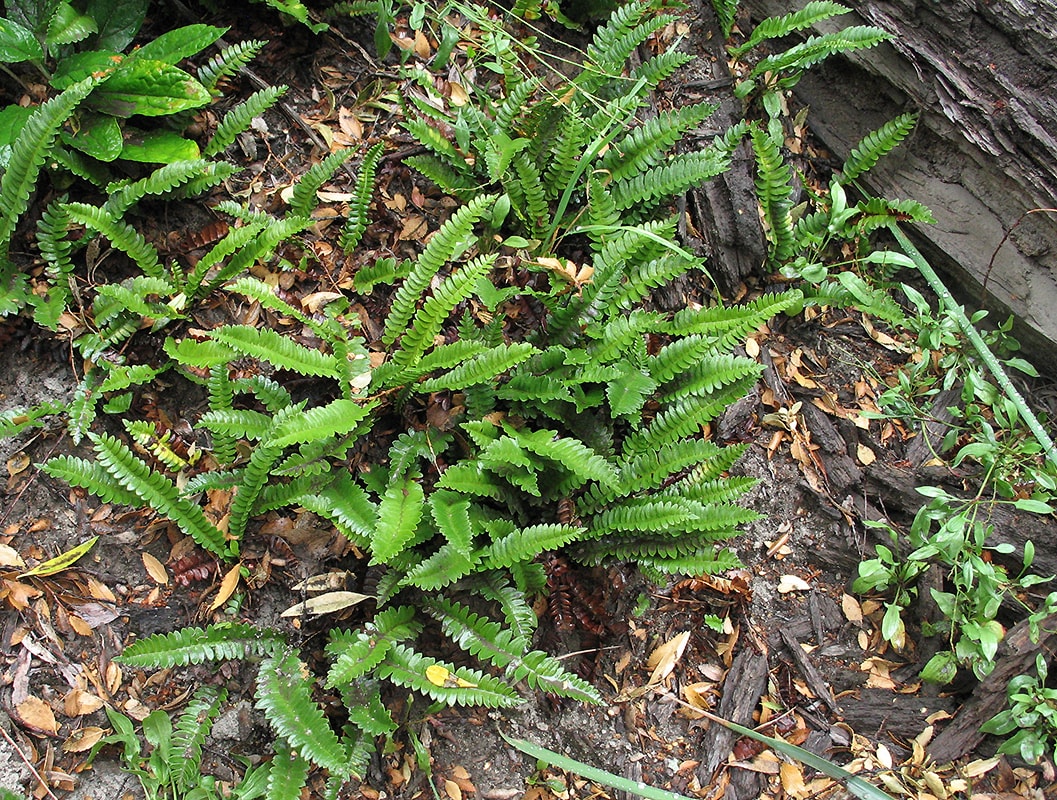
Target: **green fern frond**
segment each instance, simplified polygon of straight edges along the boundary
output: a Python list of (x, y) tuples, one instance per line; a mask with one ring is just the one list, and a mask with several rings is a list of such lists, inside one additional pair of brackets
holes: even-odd
[(257, 678), (256, 706), (261, 709), (277, 733), (307, 760), (328, 770), (331, 775), (345, 776), (348, 769), (348, 754), (329, 724), (323, 711), (313, 699), (309, 673), (293, 649), (267, 655), (261, 663)]
[(421, 484), (412, 477), (407, 476), (392, 482), (379, 503), (377, 524), (372, 532), (371, 539), (372, 564), (388, 562), (404, 550), (405, 546), (414, 539), (425, 506), (425, 495)]
[(749, 131), (757, 163), (756, 187), (770, 243), (770, 262), (775, 263), (784, 262), (794, 254), (795, 242), (791, 212), (792, 208), (792, 171), (782, 157), (779, 145), (769, 134), (757, 125)]
[(440, 488), (450, 489), (474, 496), (487, 497), (498, 500), (504, 496), (503, 488), (496, 482), (496, 478), (478, 462), (469, 460), (459, 462), (447, 468), (442, 475), (436, 486)]
[(63, 212), (74, 222), (81, 224), (103, 235), (117, 248), (124, 252), (150, 277), (159, 278), (165, 277), (157, 250), (145, 238), (129, 225), (113, 217), (101, 208), (82, 203), (67, 203), (62, 206)]
[[(254, 93), (244, 101), (230, 109), (218, 125), (213, 135), (202, 151), (204, 157), (210, 157), (220, 154), (235, 141), (238, 136), (249, 128), (253, 120), (261, 115), (275, 104), (287, 91), (288, 87), (281, 85), (266, 87)], [(305, 216), (309, 212), (303, 212)]]
[(243, 295), (249, 299), (258, 303), (264, 308), (282, 316), (291, 317), (306, 326), (311, 327), (313, 321), (304, 312), (282, 299), (276, 292), (274, 287), (257, 278), (249, 277), (244, 277), (233, 281), (225, 287), (226, 291)]
[(691, 395), (709, 395), (725, 385), (757, 379), (762, 371), (761, 365), (750, 359), (730, 354), (712, 354), (701, 358), (694, 367), (681, 374), (668, 386), (663, 389), (662, 396), (667, 401), (681, 398)]
[(918, 118), (916, 113), (905, 113), (887, 122), (879, 128), (866, 135), (851, 151), (842, 169), (843, 181), (850, 182), (855, 180), (874, 166), (878, 160), (893, 149), (913, 130)]
[(406, 328), (414, 313), (418, 302), (434, 277), (446, 263), (465, 250), (471, 236), (473, 227), (485, 214), (495, 202), (496, 195), (483, 194), (475, 197), (468, 203), (456, 211), (452, 216), (430, 239), (426, 247), (416, 261), (410, 273), (395, 295), (385, 326), (382, 339), (383, 343), (391, 345)]
[[(263, 441), (254, 448), (246, 465), (241, 471), (238, 487), (230, 506), (228, 532), (236, 547), (244, 535), (248, 521), (254, 511), (259, 494), (267, 482), (274, 466), (282, 453), (282, 448)], [(276, 424), (280, 424), (296, 409), (292, 408), (276, 416)]]
[[(766, 39), (780, 38), (798, 30), (803, 30), (822, 20), (848, 13), (851, 9), (841, 4), (827, 0), (814, 0), (797, 11), (777, 17), (769, 17), (757, 24), (749, 38), (741, 45), (727, 49), (732, 57), (739, 57)], [(729, 37), (729, 30), (724, 34)]]
[(449, 139), (444, 136), (439, 129), (420, 117), (409, 117), (402, 122), (402, 126), (417, 140), (425, 147), (433, 152), (444, 165), (458, 173), (469, 174), (466, 161)]
[(631, 53), (651, 35), (676, 20), (674, 16), (666, 14), (653, 14), (653, 4), (647, 0), (634, 0), (617, 8), (604, 25), (597, 30), (586, 51), (588, 63), (576, 81), (585, 91), (593, 92), (613, 77), (619, 76)]
[(414, 316), (408, 331), (403, 334), (400, 340), (400, 348), (394, 356), (393, 363), (400, 366), (411, 366), (417, 363), (428, 348), (432, 346), (443, 325), (455, 308), (473, 293), (479, 280), (491, 271), (498, 256), (493, 254), (475, 258), (443, 280)]
[(177, 187), (164, 195), (164, 199), (173, 199), (199, 196), (212, 188), (220, 185), (240, 171), (239, 167), (227, 161), (212, 161), (206, 163), (202, 170), (181, 186)]
[(238, 352), (268, 362), (278, 369), (290, 370), (298, 374), (339, 379), (340, 372), (333, 356), (304, 346), (272, 329), (258, 329), (241, 325), (228, 325), (212, 330), (210, 334), (214, 341), (234, 349)]
[[(542, 181), (541, 170), (523, 151), (513, 157), (513, 171), (517, 178), (516, 181), (505, 181), (504, 184), (511, 193), (511, 199), (515, 201), (513, 205), (515, 211), (527, 226), (533, 236), (543, 236), (545, 228), (550, 221), (550, 212), (548, 200)], [(515, 186), (522, 202), (518, 202), (513, 193)]]
[(665, 332), (674, 337), (701, 335), (712, 338), (718, 351), (728, 350), (773, 317), (797, 307), (805, 300), (799, 289), (786, 292), (766, 294), (752, 301), (736, 306), (719, 305), (694, 309), (685, 309), (676, 313), (669, 324), (665, 326)]
[(685, 133), (705, 120), (716, 110), (717, 105), (708, 103), (696, 103), (673, 111), (665, 112), (649, 120), (614, 143), (601, 161), (601, 167), (609, 171), (614, 181), (633, 177), (656, 165), (666, 158), (668, 150), (680, 140)]
[(578, 526), (545, 523), (518, 529), (494, 542), (486, 551), (483, 563), (489, 568), (505, 568), (517, 563), (531, 560), (546, 550), (556, 550), (584, 535), (585, 530)]
[[(270, 800), (299, 800), (306, 783), (311, 764), (285, 742), (279, 740), (275, 745), (275, 755), (269, 763), (266, 797)], [(245, 787), (245, 778), (238, 785), (239, 790)], [(240, 791), (237, 795), (242, 798), (246, 794)]]
[(102, 207), (111, 218), (118, 219), (130, 208), (145, 196), (151, 195), (158, 196), (170, 191), (186, 183), (206, 169), (209, 163), (203, 159), (174, 161), (159, 168), (146, 177), (138, 180), (112, 183), (107, 187), (108, 198)]
[(663, 574), (670, 575), (712, 575), (721, 574), (742, 567), (742, 563), (734, 553), (726, 549), (705, 549), (701, 552), (661, 557), (640, 556), (635, 560), (642, 568), (651, 568)]
[(644, 86), (652, 90), (682, 67), (695, 60), (694, 56), (674, 49), (670, 49), (649, 59), (633, 69), (629, 76), (629, 80), (636, 83), (640, 80), (644, 81)]
[(666, 405), (663, 411), (654, 418), (649, 427), (632, 434), (624, 441), (624, 452), (630, 455), (645, 452), (696, 434), (704, 424), (717, 416), (729, 405), (745, 394), (755, 380), (755, 375), (735, 382), (708, 396), (691, 395)]
[(356, 151), (352, 147), (331, 153), (315, 164), (294, 185), (292, 194), (289, 204), (291, 213), (300, 216), (309, 217), (318, 204), (317, 192)]
[(779, 80), (778, 85), (787, 88), (793, 85), (800, 71), (833, 55), (872, 47), (892, 37), (882, 29), (871, 26), (854, 26), (836, 32), (810, 37), (807, 41), (794, 46), (783, 52), (763, 58), (756, 65), (750, 73), (750, 78), (754, 78), (770, 73), (778, 75), (788, 72), (794, 72), (789, 78)]
[(139, 495), (120, 484), (97, 462), (73, 456), (57, 456), (41, 465), (41, 469), (51, 477), (62, 480), (73, 486), (83, 488), (107, 503), (128, 506), (138, 506), (141, 501)]
[[(215, 365), (210, 368), (210, 373), (207, 385), (209, 400), (210, 413), (217, 414), (228, 412), (233, 410), (235, 392), (229, 373), (227, 365)], [(214, 431), (212, 442), (213, 447), (212, 451), (213, 456), (220, 465), (230, 465), (236, 458), (236, 435), (222, 433)], [(262, 419), (260, 429), (262, 437), (267, 429), (268, 423)]]
[(477, 705), (491, 708), (500, 707), (511, 707), (521, 704), (521, 699), (512, 688), (498, 679), (476, 670), (461, 668), (422, 656), (406, 646), (397, 644), (389, 651), (377, 670), (379, 676), (401, 686), (412, 689), (446, 705)]
[(530, 357), (536, 350), (530, 343), (521, 342), (508, 345), (501, 345), (481, 352), (446, 373), (418, 384), (418, 390), (424, 392), (433, 392), (445, 389), (461, 389), (481, 383), (492, 383), (505, 372)]
[(378, 515), (378, 507), (370, 498), (362, 487), (346, 472), (341, 474), (324, 489), (315, 495), (306, 495), (298, 498), (298, 502), (307, 509), (333, 522), (342, 534), (362, 548), (368, 548)]
[(17, 221), (26, 210), (40, 170), (63, 124), (73, 111), (97, 86), (101, 78), (89, 77), (71, 86), (56, 97), (42, 104), (26, 121), (12, 147), (5, 171), (0, 179), (0, 285), (6, 284), (10, 276), (5, 265), (11, 237), (15, 230)]
[(415, 621), (415, 609), (408, 605), (381, 611), (361, 631), (348, 631), (332, 630), (325, 651), (333, 659), (325, 684), (328, 689), (349, 684), (372, 671), (382, 660), (395, 643), (415, 637), (421, 629), (421, 624)]
[(253, 441), (259, 441), (268, 436), (272, 429), (272, 417), (264, 413), (248, 409), (234, 409), (228, 408), (205, 412), (199, 420), (199, 425), (215, 435), (230, 437), (237, 439), (247, 439)]
[(546, 164), (543, 171), (543, 186), (548, 196), (557, 197), (574, 178), (577, 173), (580, 159), (589, 146), (590, 132), (582, 117), (572, 109), (560, 117), (552, 142), (548, 144), (549, 152)]
[(191, 700), (178, 717), (174, 727), (171, 742), (172, 753), (176, 762), (173, 766), (178, 785), (195, 786), (201, 779), (201, 758), (203, 746), (222, 705), (226, 700), (227, 694), (225, 690), (218, 690), (206, 687), (198, 687)]
[(440, 622), (444, 633), (460, 647), (476, 657), (484, 660), (505, 671), (512, 682), (525, 680), (530, 687), (583, 702), (600, 703), (601, 698), (597, 690), (587, 682), (565, 670), (558, 660), (540, 651), (527, 651), (524, 641), (518, 639), (510, 629), (505, 629), (498, 623), (474, 613), (464, 605), (441, 598), (428, 603), (426, 610)]
[(725, 39), (729, 38), (735, 22), (738, 8), (739, 0), (712, 0), (712, 5), (716, 13), (720, 26), (720, 31)]
[(456, 551), (467, 554), (471, 551), (474, 535), (469, 514), (470, 502), (450, 491), (434, 491), (430, 493), (429, 503), (431, 515), (441, 534)]
[(750, 476), (730, 476), (704, 481), (689, 478), (681, 480), (654, 495), (659, 497), (672, 496), (677, 496), (705, 504), (718, 504), (731, 503), (742, 497), (757, 483), (756, 479)]
[(34, 320), (38, 324), (56, 331), (60, 316), (67, 306), (71, 297), (70, 278), (74, 268), (71, 256), (73, 245), (68, 236), (69, 228), (72, 222), (60, 207), (63, 200), (49, 204), (38, 220), (36, 238), (41, 255), (46, 263), (46, 273), (50, 283), (48, 290), (48, 303), (39, 305), (34, 312)]
[[(522, 583), (517, 586), (510, 585), (509, 578), (497, 571), (488, 571), (480, 575), (480, 582), (475, 588), (485, 599), (498, 604), (508, 626), (514, 631), (516, 636), (527, 645), (531, 641), (538, 624), (537, 615), (528, 601), (528, 597), (535, 593), (535, 589)], [(541, 589), (546, 578), (537, 589)], [(538, 564), (531, 564), (535, 567), (542, 567)]]
[(170, 337), (165, 340), (165, 352), (179, 364), (189, 367), (208, 368), (229, 363), (238, 357), (238, 351), (233, 348), (212, 340), (198, 341), (188, 338), (183, 339), (178, 342)]
[(201, 508), (180, 495), (175, 485), (165, 476), (151, 471), (148, 465), (139, 459), (121, 442), (111, 436), (88, 433), (100, 462), (113, 479), (129, 490), (137, 494), (142, 501), (171, 520), (185, 533), (189, 535), (203, 548), (217, 555), (226, 556), (229, 549), (224, 536), (205, 516)]
[(428, 592), (432, 592), (454, 583), (475, 571), (481, 561), (481, 555), (464, 552), (450, 544), (444, 544), (432, 555), (422, 560), (405, 574), (404, 582)]
[(212, 625), (205, 628), (189, 627), (166, 633), (153, 635), (130, 644), (115, 660), (130, 667), (144, 669), (151, 668), (166, 669), (212, 661), (242, 659), (272, 653), (282, 648), (285, 641), (279, 633), (247, 624), (226, 622)]
[(323, 440), (347, 434), (352, 431), (368, 416), (375, 406), (374, 402), (363, 405), (347, 398), (338, 398), (325, 405), (298, 412), (293, 412), (277, 423), (267, 443), (271, 447), (284, 448), (291, 445)]
[(636, 307), (654, 290), (664, 286), (693, 269), (703, 268), (703, 261), (699, 259), (688, 259), (674, 253), (667, 253), (659, 258), (633, 265), (627, 272), (626, 282), (611, 296), (614, 307), (627, 311)]
[(633, 342), (639, 340), (644, 333), (657, 331), (661, 322), (661, 316), (653, 312), (636, 309), (625, 315), (618, 315), (603, 326), (592, 326), (586, 331), (594, 340), (588, 349), (596, 363), (607, 363), (619, 357), (629, 349)]
[(349, 206), (348, 216), (342, 231), (340, 242), (344, 253), (349, 254), (359, 245), (368, 223), (369, 204), (373, 193), (376, 174), (384, 149), (384, 143), (378, 142), (367, 151), (361, 163), (355, 186), (354, 196)]
[(729, 159), (726, 153), (711, 148), (702, 151), (680, 154), (667, 159), (661, 164), (613, 183), (610, 188), (615, 203), (619, 209), (636, 208), (641, 205), (652, 206), (663, 200), (681, 193), (729, 169)]
[(531, 77), (522, 81), (509, 90), (495, 111), (495, 124), (497, 129), (509, 134), (513, 132), (515, 120), (524, 113), (531, 97), (542, 84), (542, 79), (535, 77)]
[(444, 191), (464, 201), (470, 199), (481, 187), (479, 182), (471, 175), (464, 171), (452, 166), (449, 161), (431, 154), (419, 154), (410, 156), (404, 159), (403, 163), (415, 170), (421, 174)]
[(261, 40), (247, 40), (227, 47), (198, 69), (198, 81), (215, 96), (219, 96), (216, 87), (221, 80), (234, 74), (253, 59), (267, 43)]
[(930, 209), (917, 201), (911, 200), (896, 201), (887, 199), (871, 198), (857, 205), (863, 214), (856, 219), (856, 225), (866, 236), (881, 228), (896, 223), (904, 223), (909, 222), (925, 224), (935, 224), (935, 219)]
[[(262, 221), (232, 229), (205, 254), (194, 267), (187, 279), (184, 291), (190, 297), (197, 297), (200, 293), (200, 288), (204, 283), (208, 288), (217, 285), (232, 276), (229, 266), (222, 264), (229, 256), (257, 239), (265, 225)], [(243, 265), (236, 267), (241, 271)]]
[[(523, 449), (554, 462), (583, 482), (596, 481), (603, 484), (616, 483), (618, 476), (616, 469), (610, 462), (576, 439), (559, 436), (556, 431), (542, 430), (529, 432), (505, 426), (507, 432), (517, 443)], [(484, 448), (479, 457), (484, 459), (488, 458), (488, 448)], [(504, 440), (500, 439), (489, 448)]]

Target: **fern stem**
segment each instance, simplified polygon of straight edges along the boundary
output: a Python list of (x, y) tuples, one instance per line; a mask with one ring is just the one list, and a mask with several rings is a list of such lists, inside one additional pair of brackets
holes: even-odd
[(955, 320), (993, 376), (996, 382), (1013, 404), (1042, 448), (1051, 464), (1057, 467), (1057, 447), (1010, 379), (998, 360), (962, 309), (954, 300), (950, 292), (926, 260), (895, 223), (888, 226), (905, 253), (914, 263), (918, 270), (938, 297), (946, 310)]

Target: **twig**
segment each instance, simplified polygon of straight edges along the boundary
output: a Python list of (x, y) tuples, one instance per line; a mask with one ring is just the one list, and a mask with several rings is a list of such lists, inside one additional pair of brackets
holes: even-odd
[(3, 726), (0, 726), (0, 734), (12, 747), (26, 765), (34, 777), (44, 789), (51, 800), (58, 800), (46, 782), (31, 762), (18, 745), (7, 732)]

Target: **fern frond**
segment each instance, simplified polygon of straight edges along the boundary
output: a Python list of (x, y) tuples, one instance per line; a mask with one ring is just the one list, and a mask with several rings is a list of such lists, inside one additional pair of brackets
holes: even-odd
[(583, 536), (585, 532), (581, 527), (559, 524), (538, 524), (516, 530), (494, 542), (486, 551), (484, 563), (488, 568), (501, 568), (508, 567), (516, 563), (531, 560), (544, 551), (557, 549)]
[(145, 238), (129, 225), (113, 217), (104, 209), (82, 203), (67, 203), (62, 206), (63, 212), (74, 222), (81, 224), (103, 235), (117, 248), (124, 252), (150, 277), (163, 278), (164, 273), (158, 252)]
[(712, 5), (716, 13), (720, 26), (720, 31), (725, 39), (729, 39), (736, 18), (739, 0), (712, 0)]
[(94, 446), (101, 464), (115, 481), (139, 496), (142, 501), (171, 520), (185, 533), (189, 535), (203, 548), (219, 556), (226, 556), (229, 550), (225, 537), (205, 516), (201, 508), (180, 495), (175, 485), (165, 476), (154, 472), (117, 439), (107, 435), (88, 434)]
[(275, 730), (305, 759), (328, 770), (333, 775), (346, 776), (348, 768), (348, 754), (329, 724), (322, 710), (312, 698), (312, 688), (308, 671), (293, 649), (268, 655), (260, 664), (257, 680), (256, 706), (261, 709)]
[(462, 200), (467, 200), (480, 190), (480, 183), (471, 175), (451, 165), (449, 161), (431, 154), (420, 154), (409, 156), (402, 162), (421, 174), (444, 191)]
[[(618, 477), (616, 469), (610, 462), (579, 441), (569, 437), (560, 437), (556, 431), (546, 430), (527, 432), (506, 426), (507, 433), (525, 450), (557, 463), (565, 470), (579, 478), (581, 482), (596, 481), (604, 484), (615, 483)], [(480, 452), (480, 458), (488, 459), (488, 447)], [(492, 447), (504, 440), (500, 439), (488, 446)]]
[(213, 135), (202, 151), (203, 156), (210, 157), (220, 154), (229, 146), (234, 143), (239, 134), (247, 130), (255, 118), (260, 116), (277, 102), (289, 88), (280, 84), (279, 86), (268, 86), (254, 93), (244, 101), (230, 109), (218, 125)]
[(351, 156), (357, 152), (351, 147), (330, 154), (312, 166), (295, 184), (289, 204), (291, 213), (305, 217), (309, 217), (318, 204), (317, 192)]
[[(247, 524), (254, 510), (260, 492), (269, 479), (271, 471), (282, 452), (282, 448), (263, 441), (254, 448), (246, 465), (241, 471), (238, 487), (230, 506), (228, 529), (228, 534), (236, 544), (241, 540), (245, 533)], [(289, 415), (281, 412), (276, 418), (277, 424)], [(286, 410), (293, 413), (294, 408)]]
[(332, 661), (325, 684), (328, 689), (349, 684), (373, 670), (382, 661), (394, 643), (415, 637), (421, 629), (421, 624), (415, 621), (415, 609), (408, 605), (381, 611), (360, 631), (342, 631), (335, 629), (331, 631), (330, 640), (325, 649)]
[(474, 460), (466, 460), (457, 463), (447, 468), (435, 486), (448, 489), (475, 496), (487, 497), (498, 500), (503, 496), (503, 488), (496, 483), (495, 477), (479, 463)]
[(97, 462), (73, 456), (60, 456), (50, 459), (40, 467), (49, 476), (65, 481), (72, 486), (83, 488), (107, 503), (129, 506), (138, 506), (141, 501), (139, 495), (120, 484)]
[(203, 159), (174, 161), (159, 168), (146, 177), (138, 180), (112, 183), (107, 187), (108, 198), (101, 208), (112, 218), (118, 219), (130, 208), (145, 196), (151, 195), (158, 196), (170, 191), (186, 183), (207, 168), (210, 163)]
[(835, 32), (811, 37), (803, 43), (796, 45), (781, 53), (765, 57), (759, 61), (750, 73), (750, 78), (755, 78), (769, 73), (780, 74), (791, 71), (795, 74), (789, 78), (779, 80), (779, 86), (788, 87), (795, 83), (795, 79), (800, 71), (833, 55), (874, 46), (890, 38), (890, 34), (880, 28), (871, 26), (854, 26)]
[(333, 356), (304, 346), (272, 329), (258, 329), (241, 325), (226, 325), (209, 332), (213, 340), (244, 354), (268, 362), (278, 369), (291, 370), (299, 374), (338, 379), (340, 374)]
[(52, 330), (57, 328), (60, 315), (65, 310), (71, 296), (69, 278), (75, 268), (70, 257), (74, 246), (68, 237), (69, 228), (72, 222), (62, 210), (61, 205), (64, 200), (50, 203), (37, 222), (36, 238), (40, 252), (46, 263), (46, 273), (50, 282), (47, 306), (39, 306), (34, 313), (34, 320), (39, 324)]
[(407, 278), (397, 291), (385, 324), (382, 341), (390, 346), (406, 328), (414, 313), (417, 304), (433, 278), (445, 264), (466, 248), (474, 226), (496, 201), (496, 195), (480, 194), (456, 211), (452, 216), (430, 239), (426, 247), (419, 256)]
[(649, 16), (653, 11), (653, 4), (646, 0), (634, 0), (617, 8), (602, 27), (597, 30), (586, 51), (588, 63), (576, 82), (588, 92), (593, 92), (614, 76), (619, 76), (631, 53), (651, 35), (676, 20), (674, 16), (666, 14), (656, 14)]
[(498, 679), (476, 670), (461, 668), (422, 656), (406, 646), (397, 644), (393, 646), (377, 669), (378, 676), (397, 684), (417, 691), (439, 702), (449, 705), (478, 705), (492, 708), (499, 707), (512, 707), (520, 704), (521, 700), (512, 688)]
[(685, 191), (729, 169), (729, 159), (726, 154), (715, 149), (707, 149), (703, 151), (681, 154), (666, 159), (664, 163), (613, 183), (610, 188), (615, 204), (621, 209), (636, 208), (641, 205), (651, 206)]
[(271, 415), (248, 409), (236, 409), (226, 408), (204, 413), (199, 420), (199, 425), (216, 435), (255, 441), (259, 441), (267, 436), (271, 431), (273, 421)]
[(878, 160), (897, 146), (913, 129), (917, 121), (917, 114), (905, 113), (887, 122), (879, 128), (866, 135), (851, 151), (842, 169), (843, 181), (850, 182), (855, 180), (874, 166)]
[(769, 134), (757, 125), (749, 131), (757, 163), (756, 188), (770, 242), (770, 262), (775, 263), (785, 262), (794, 254), (795, 241), (791, 214), (792, 204), (792, 171), (782, 157), (779, 145)]
[(462, 389), (477, 384), (494, 382), (500, 375), (530, 357), (536, 350), (531, 344), (524, 342), (507, 345), (501, 345), (481, 352), (446, 373), (418, 384), (418, 390), (424, 392), (433, 392), (445, 389)]
[(633, 69), (629, 75), (629, 80), (637, 84), (639, 80), (643, 81), (645, 86), (652, 90), (683, 66), (695, 60), (694, 56), (674, 49), (670, 49), (650, 58)]
[(420, 483), (409, 475), (392, 482), (379, 503), (377, 523), (371, 535), (372, 564), (386, 563), (402, 552), (406, 545), (414, 539), (424, 509), (425, 499), (424, 491)]
[(216, 186), (220, 185), (240, 171), (239, 167), (227, 161), (211, 161), (206, 163), (202, 170), (181, 186), (175, 188), (164, 195), (164, 199), (171, 199), (191, 197), (195, 197)]
[(615, 307), (626, 311), (638, 306), (654, 290), (664, 286), (693, 269), (703, 268), (703, 261), (699, 259), (688, 259), (674, 253), (667, 253), (661, 257), (633, 265), (627, 272), (626, 282), (612, 295), (612, 302)]
[(674, 337), (700, 335), (712, 338), (718, 351), (728, 350), (773, 317), (797, 307), (805, 300), (799, 289), (786, 292), (766, 294), (752, 301), (736, 306), (719, 305), (697, 309), (685, 309), (676, 313), (669, 324), (665, 326), (665, 332)]
[(729, 405), (744, 395), (755, 381), (755, 375), (735, 382), (708, 396), (691, 395), (667, 405), (662, 412), (655, 417), (648, 428), (633, 433), (624, 441), (624, 452), (629, 455), (645, 452), (696, 434), (704, 424), (713, 419)]
[(704, 481), (695, 479), (693, 471), (690, 476), (657, 493), (658, 497), (677, 496), (704, 504), (729, 504), (742, 497), (757, 483), (757, 479), (750, 476), (731, 476)]
[(641, 556), (635, 559), (640, 566), (653, 569), (664, 574), (673, 575), (714, 575), (740, 568), (743, 564), (734, 553), (726, 549), (706, 548), (699, 552), (661, 557)]
[(867, 235), (881, 228), (896, 222), (909, 222), (927, 224), (935, 224), (935, 219), (930, 209), (917, 201), (911, 200), (898, 201), (871, 197), (868, 201), (860, 202), (858, 207), (863, 213), (856, 221), (858, 228)]
[(175, 761), (172, 766), (178, 782), (184, 786), (194, 786), (201, 778), (201, 758), (203, 746), (222, 705), (226, 700), (227, 694), (225, 690), (217, 690), (205, 687), (199, 687), (188, 704), (179, 715), (174, 726), (171, 742), (171, 751)]
[(372, 737), (386, 736), (392, 734), (398, 726), (382, 700), (379, 681), (365, 681), (344, 687), (342, 695), (352, 723)]
[[(814, 0), (799, 10), (777, 17), (769, 17), (758, 23), (747, 40), (743, 44), (727, 49), (731, 56), (739, 57), (766, 39), (781, 38), (793, 32), (811, 27), (815, 23), (832, 17), (848, 13), (851, 9), (839, 3), (828, 0)], [(725, 34), (729, 37), (729, 28)]]
[[(184, 291), (190, 297), (198, 297), (203, 284), (212, 287), (232, 277), (234, 267), (220, 266), (229, 256), (254, 241), (265, 227), (265, 222), (247, 224), (242, 227), (232, 229), (199, 260), (187, 278)], [(243, 264), (236, 268), (241, 271)]]
[(665, 401), (678, 399), (691, 395), (707, 395), (729, 384), (757, 379), (762, 371), (761, 365), (750, 359), (730, 354), (713, 354), (701, 358), (693, 368), (681, 374), (668, 386), (664, 389), (662, 395)]
[(364, 489), (346, 472), (340, 474), (333, 482), (316, 495), (307, 495), (298, 498), (298, 502), (310, 511), (328, 519), (336, 525), (341, 533), (361, 547), (368, 548), (378, 515), (377, 505), (371, 500)]
[(457, 173), (468, 175), (469, 173), (466, 161), (449, 139), (444, 136), (439, 129), (420, 117), (408, 117), (400, 124), (422, 145), (433, 152), (445, 166)]
[[(276, 753), (269, 764), (266, 797), (270, 800), (299, 800), (306, 783), (311, 764), (285, 742), (280, 741), (275, 744)], [(245, 785), (245, 778), (237, 785), (241, 791)], [(240, 791), (239, 796), (245, 796), (245, 793)], [(188, 783), (184, 785), (195, 785)]]
[(601, 703), (601, 698), (596, 689), (585, 681), (566, 671), (558, 660), (540, 651), (527, 651), (526, 643), (516, 637), (512, 630), (503, 628), (500, 624), (474, 613), (466, 606), (440, 597), (428, 603), (427, 611), (439, 621), (445, 634), (461, 648), (505, 671), (513, 682), (524, 680), (533, 688), (584, 702)]
[[(63, 124), (73, 111), (97, 86), (101, 78), (89, 77), (71, 86), (56, 97), (42, 104), (26, 121), (13, 145), (12, 150), (0, 182), (0, 268), (7, 259), (10, 240), (19, 218), (26, 210), (40, 170)], [(6, 269), (0, 269), (0, 284), (4, 284), (9, 277)]]
[(475, 258), (443, 280), (414, 316), (409, 329), (400, 339), (400, 349), (394, 356), (393, 363), (402, 366), (416, 364), (428, 348), (432, 346), (443, 325), (455, 308), (473, 293), (480, 278), (486, 275), (494, 266), (497, 256), (493, 254)]
[(215, 96), (220, 96), (216, 89), (217, 85), (221, 80), (234, 74), (253, 59), (267, 43), (261, 40), (247, 40), (227, 47), (198, 69), (198, 81)]
[(538, 624), (538, 617), (527, 599), (533, 592), (531, 587), (519, 587), (510, 585), (508, 578), (498, 571), (489, 571), (481, 574), (481, 582), (476, 587), (477, 591), (486, 599), (498, 604), (508, 625), (518, 639), (527, 645), (531, 641)]
[(166, 669), (212, 661), (242, 659), (271, 653), (283, 648), (284, 640), (280, 633), (246, 624), (228, 622), (211, 625), (205, 628), (189, 627), (166, 633), (153, 635), (130, 644), (115, 660), (131, 667), (145, 669), (149, 668)]
[(449, 585), (472, 573), (480, 565), (481, 555), (464, 552), (449, 544), (444, 544), (432, 555), (422, 560), (405, 574), (404, 582), (427, 592), (432, 592)]
[(266, 443), (271, 447), (284, 448), (291, 445), (323, 440), (343, 435), (352, 431), (368, 416), (375, 406), (374, 402), (363, 405), (347, 398), (338, 398), (325, 405), (298, 412), (292, 412), (278, 423)]
[(511, 199), (515, 201), (513, 205), (515, 211), (527, 226), (533, 236), (543, 236), (545, 227), (549, 223), (550, 211), (548, 201), (542, 181), (542, 177), (539, 167), (522, 151), (514, 156), (512, 165), (514, 173), (517, 177), (516, 181), (503, 181), (509, 192), (515, 188), (520, 195), (521, 202), (517, 202), (512, 193)]
[(342, 231), (340, 242), (344, 253), (349, 254), (358, 246), (367, 226), (370, 199), (373, 193), (376, 173), (384, 148), (384, 143), (378, 142), (367, 151), (360, 165), (353, 198), (349, 206), (348, 216)]
[(582, 117), (571, 109), (560, 117), (552, 141), (548, 144), (549, 152), (543, 172), (543, 186), (548, 196), (557, 197), (576, 176), (579, 165), (579, 160), (589, 146), (590, 133)]
[(649, 120), (613, 144), (601, 161), (601, 167), (609, 171), (614, 181), (634, 177), (664, 160), (669, 149), (677, 143), (685, 133), (705, 120), (716, 110), (717, 105), (708, 103), (696, 103), (673, 111), (665, 112)]

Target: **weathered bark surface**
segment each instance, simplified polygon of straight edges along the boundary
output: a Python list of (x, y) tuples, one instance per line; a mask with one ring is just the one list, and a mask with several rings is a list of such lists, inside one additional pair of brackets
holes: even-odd
[[(1000, 313), (1008, 309), (1023, 323), (1020, 339), (1050, 366), (1057, 361), (1057, 213), (1024, 213), (1057, 205), (1057, 4), (1054, 0), (1008, 0), (991, 3), (962, 0), (940, 3), (911, 0), (869, 0), (855, 4), (857, 11), (821, 24), (825, 32), (855, 24), (874, 24), (893, 34), (891, 42), (809, 70), (793, 92), (811, 108), (808, 123), (842, 160), (862, 136), (907, 109), (920, 112), (920, 123), (912, 137), (870, 172), (868, 182), (874, 193), (898, 199), (911, 198), (930, 206), (938, 222), (914, 231), (927, 257), (949, 276), (950, 287), (974, 307), (987, 292), (986, 303)], [(791, 11), (788, 0), (749, 0), (744, 4), (754, 20)]]

